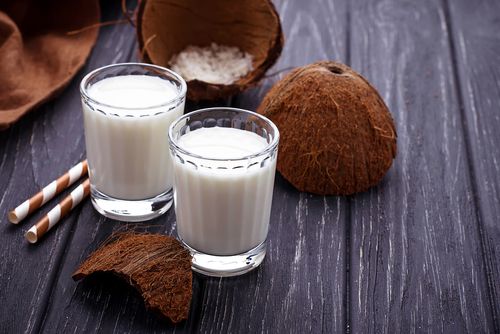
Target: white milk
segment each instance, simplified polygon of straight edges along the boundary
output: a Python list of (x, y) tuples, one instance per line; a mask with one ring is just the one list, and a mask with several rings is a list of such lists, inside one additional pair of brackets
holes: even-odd
[[(113, 107), (97, 107), (105, 113), (90, 109), (84, 102), (83, 107), (87, 155), (91, 184), (104, 194), (118, 199), (133, 200), (147, 199), (163, 193), (172, 187), (173, 179), (168, 140), (168, 128), (172, 121), (184, 113), (184, 101), (169, 112), (168, 110), (172, 105), (156, 108), (149, 108), (167, 103), (178, 96), (178, 91), (172, 83), (157, 77), (141, 75), (125, 75), (104, 79), (92, 85), (88, 90), (88, 94), (94, 101)], [(127, 110), (117, 108), (137, 108)]]
[[(262, 168), (259, 164), (250, 168), (224, 169), (211, 169), (206, 167), (220, 166), (222, 163), (192, 158), (185, 159), (199, 166), (196, 168), (190, 163), (174, 162), (174, 197), (178, 234), (189, 246), (204, 253), (215, 255), (233, 255), (243, 253), (257, 246), (266, 239), (270, 216), (276, 161), (275, 157), (267, 160)], [(265, 139), (251, 132), (230, 128), (213, 127), (195, 130), (181, 137), (177, 145), (189, 152), (200, 156), (221, 159), (236, 159), (260, 152), (268, 146)], [(238, 165), (245, 164), (240, 161)]]

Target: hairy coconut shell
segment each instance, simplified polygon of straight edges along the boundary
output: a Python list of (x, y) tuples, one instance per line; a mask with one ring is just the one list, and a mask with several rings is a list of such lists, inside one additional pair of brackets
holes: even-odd
[(270, 118), (280, 130), (280, 144), (277, 167), (281, 174), (299, 190), (324, 195), (347, 195), (366, 190), (380, 181), (391, 165), (396, 153), (396, 130), (389, 110), (376, 90), (367, 80), (347, 66), (336, 62), (325, 61), (294, 69), (268, 92), (257, 111)]
[(167, 317), (174, 323), (179, 322), (188, 318), (189, 311), (192, 295), (192, 282), (191, 259), (190, 253), (173, 237), (157, 234), (142, 234), (130, 232), (116, 234), (112, 239), (89, 256), (73, 275), (74, 280), (78, 280), (97, 272), (109, 272), (121, 277), (140, 292), (148, 308)]
[(270, 0), (212, 0), (208, 1), (200, 0), (143, 0), (139, 5), (137, 15), (137, 30), (140, 53), (143, 60), (160, 66), (169, 67), (170, 59), (190, 45), (205, 47), (215, 43), (219, 45), (235, 46), (253, 56), (253, 70), (230, 85), (208, 83), (198, 80), (189, 80), (187, 94), (188, 98), (195, 101), (225, 98), (240, 92), (257, 83), (275, 62), (279, 56), (283, 47), (284, 39), (278, 14)]

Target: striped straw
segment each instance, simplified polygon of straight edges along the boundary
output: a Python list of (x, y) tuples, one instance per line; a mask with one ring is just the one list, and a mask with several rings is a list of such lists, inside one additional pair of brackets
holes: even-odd
[(88, 170), (87, 160), (84, 160), (73, 167), (56, 180), (52, 182), (32, 197), (21, 204), (13, 210), (8, 213), (9, 221), (14, 224), (17, 224), (48, 201), (65, 189), (71, 185), (81, 177), (87, 174)]
[(31, 244), (35, 243), (48, 231), (65, 216), (77, 205), (90, 194), (90, 183), (88, 178), (75, 189), (55, 207), (46, 214), (38, 223), (33, 226), (26, 232), (25, 237)]

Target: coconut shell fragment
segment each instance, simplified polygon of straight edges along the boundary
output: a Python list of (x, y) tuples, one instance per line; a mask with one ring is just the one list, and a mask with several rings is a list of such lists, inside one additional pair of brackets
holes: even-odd
[(195, 101), (204, 100), (214, 100), (228, 97), (244, 90), (258, 83), (268, 69), (276, 62), (283, 48), (284, 38), (278, 14), (270, 0), (213, 0), (209, 1), (191, 0), (142, 0), (139, 5), (137, 13), (137, 31), (139, 46), (139, 51), (143, 61), (166, 67), (170, 66), (169, 62), (173, 56), (190, 46), (205, 47), (209, 46), (213, 43), (223, 46), (237, 47), (251, 55), (253, 60), (253, 69), (244, 76), (231, 84), (217, 84), (196, 80), (188, 81), (188, 98)]
[(141, 234), (128, 232), (118, 234), (108, 243), (101, 247), (92, 254), (86, 260), (73, 275), (74, 280), (78, 280), (97, 272), (109, 272), (121, 277), (139, 291), (145, 302), (147, 308), (161, 314), (170, 319), (173, 323), (177, 323), (188, 318), (192, 294), (192, 282), (191, 259), (190, 253), (174, 238), (165, 235), (153, 234)]
[(348, 195), (364, 191), (380, 182), (390, 167), (396, 154), (396, 130), (388, 108), (376, 90), (367, 80), (347, 66), (336, 62), (324, 61), (294, 69), (273, 87), (267, 94), (259, 107), (258, 112), (270, 118), (280, 130), (280, 144), (277, 167), (280, 173), (294, 186), (299, 190), (324, 195)]

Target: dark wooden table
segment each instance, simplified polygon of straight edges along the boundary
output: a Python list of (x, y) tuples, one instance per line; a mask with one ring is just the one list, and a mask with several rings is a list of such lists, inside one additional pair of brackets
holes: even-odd
[[(335, 59), (351, 65), (375, 85), (393, 113), (398, 133), (398, 156), (382, 183), (368, 192), (349, 197), (323, 197), (297, 192), (279, 175), (276, 182), (267, 257), (261, 267), (248, 275), (231, 279), (206, 278), (195, 274), (190, 319), (175, 327), (147, 311), (137, 293), (113, 276), (101, 276), (76, 283), (70, 278), (73, 271), (107, 237), (124, 224), (101, 217), (87, 200), (36, 245), (29, 245), (22, 235), (49, 208), (45, 208), (17, 227), (7, 222), (7, 212), (85, 156), (84, 138), (78, 84), (86, 72), (106, 64), (137, 60), (135, 30), (127, 24), (101, 28), (99, 39), (86, 65), (62, 94), (0, 134), (0, 333), (76, 333), (197, 332), (223, 333), (292, 332), (297, 333), (342, 332), (365, 333), (500, 333), (500, 1), (441, 0), (373, 1), (355, 0), (275, 1), (283, 23), (287, 41), (280, 60), (269, 73), (323, 59)], [(262, 85), (225, 103), (254, 110), (264, 94), (282, 74), (267, 78)], [(175, 216), (173, 210), (158, 219), (132, 228), (175, 235)], [(103, 21), (120, 18), (119, 1), (102, 1)]]

